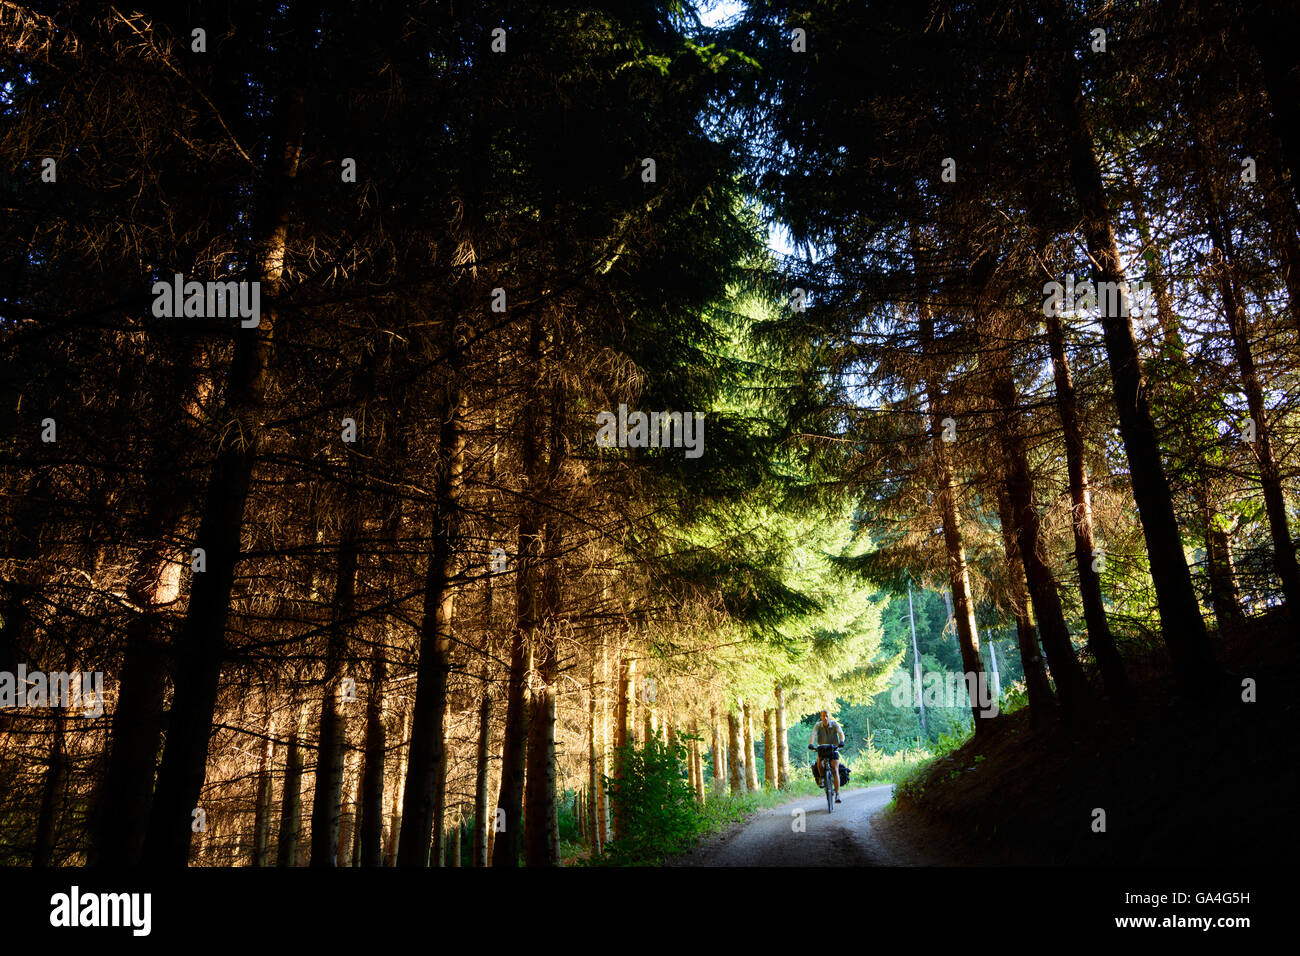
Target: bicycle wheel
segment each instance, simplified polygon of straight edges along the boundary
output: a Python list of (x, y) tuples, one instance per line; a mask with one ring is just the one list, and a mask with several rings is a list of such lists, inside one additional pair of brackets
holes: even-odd
[(825, 761), (826, 767), (823, 776), (823, 782), (826, 793), (828, 813), (833, 813), (834, 787), (833, 776), (834, 771), (829, 760)]

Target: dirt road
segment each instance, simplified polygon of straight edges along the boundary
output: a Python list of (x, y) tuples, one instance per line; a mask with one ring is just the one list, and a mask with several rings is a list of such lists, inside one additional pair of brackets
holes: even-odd
[(832, 814), (827, 814), (824, 796), (820, 794), (804, 797), (759, 813), (744, 824), (737, 824), (724, 833), (706, 839), (692, 852), (677, 859), (672, 866), (779, 866), (796, 867), (909, 865), (915, 861), (898, 858), (872, 826), (870, 818), (887, 805), (892, 795), (892, 784), (882, 784), (846, 792)]

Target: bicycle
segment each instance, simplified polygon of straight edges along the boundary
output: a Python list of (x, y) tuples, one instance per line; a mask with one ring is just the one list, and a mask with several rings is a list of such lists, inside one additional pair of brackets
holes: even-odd
[(833, 769), (831, 761), (837, 758), (840, 745), (819, 745), (815, 747), (810, 744), (808, 749), (816, 750), (825, 768), (822, 775), (821, 785), (826, 793), (828, 813), (833, 813), (833, 807), (836, 796), (836, 792)]

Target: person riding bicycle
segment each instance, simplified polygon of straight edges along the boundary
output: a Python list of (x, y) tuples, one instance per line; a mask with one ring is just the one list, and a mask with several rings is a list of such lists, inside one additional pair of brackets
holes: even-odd
[[(845, 741), (845, 736), (842, 728), (837, 721), (830, 719), (828, 710), (821, 710), (819, 722), (815, 723), (809, 739), (809, 750), (817, 750), (819, 746), (833, 746), (842, 747)], [(841, 802), (839, 794), (839, 755), (835, 751), (830, 758), (830, 771), (833, 776), (836, 804)], [(823, 772), (823, 758), (819, 752), (816, 768), (819, 781)]]

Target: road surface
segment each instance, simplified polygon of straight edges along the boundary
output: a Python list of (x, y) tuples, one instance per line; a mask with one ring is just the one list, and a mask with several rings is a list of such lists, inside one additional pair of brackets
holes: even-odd
[(796, 799), (777, 807), (760, 812), (744, 823), (735, 825), (724, 833), (707, 838), (691, 852), (672, 862), (676, 866), (770, 866), (797, 867), (906, 865), (915, 861), (897, 859), (872, 825), (870, 818), (889, 803), (893, 788), (889, 783), (845, 791), (833, 814), (827, 814), (824, 795), (818, 794)]

